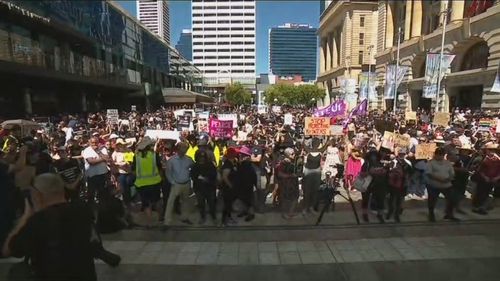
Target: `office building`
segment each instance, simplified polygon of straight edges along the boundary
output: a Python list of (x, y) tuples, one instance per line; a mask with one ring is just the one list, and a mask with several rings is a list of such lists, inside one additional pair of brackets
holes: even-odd
[(183, 29), (178, 42), (176, 46), (176, 48), (182, 56), (186, 59), (190, 61), (192, 61), (192, 33), (190, 29)]
[(330, 104), (331, 100), (344, 95), (344, 90), (341, 86), (345, 81), (354, 79), (356, 85), (359, 83), (359, 73), (367, 71), (370, 67), (374, 72), (375, 61), (374, 57), (376, 52), (375, 46), (377, 42), (378, 5), (377, 1), (356, 0), (346, 1), (331, 1), (321, 15), (318, 32), (320, 52), (319, 59), (319, 72), (317, 80), (318, 86), (326, 89), (326, 95), (324, 100), (324, 104)]
[(467, 1), (461, 0), (445, 1), (441, 0), (431, 1), (411, 0), (413, 1), (378, 1), (379, 21), (378, 25), (379, 33), (376, 61), (377, 69), (377, 78), (379, 86), (379, 106), (391, 107), (393, 100), (388, 100), (387, 105), (383, 99), (383, 87), (385, 83), (385, 70), (388, 63), (394, 62), (397, 51), (398, 30), (401, 30), (400, 39), (400, 64), (409, 68), (398, 90), (397, 108), (414, 110), (418, 108), (432, 109), (436, 107), (436, 99), (429, 99), (422, 97), (426, 65), (426, 54), (431, 53), (440, 53), (443, 31), (444, 11), (448, 11), (444, 44), (444, 54), (450, 54), (455, 55), (450, 67), (444, 75), (441, 85), (438, 109), (444, 111), (449, 111), (456, 107), (478, 109), (500, 109), (500, 94), (491, 91), (500, 61), (500, 0), (477, 0)]
[(192, 0), (193, 63), (204, 73), (205, 83), (209, 86), (219, 86), (234, 82), (239, 82), (246, 85), (254, 85), (256, 77), (255, 73), (256, 51), (255, 41), (256, 37), (256, 0), (216, 0), (210, 1)]
[(49, 0), (39, 1), (14, 1), (0, 0), (0, 83), (2, 87), (0, 94), (0, 106), (2, 110), (2, 116), (22, 117), (25, 113), (49, 116), (59, 112), (93, 112), (110, 108), (130, 110), (130, 104), (136, 104), (138, 109), (144, 109), (150, 103), (152, 107), (164, 103), (165, 90), (175, 88), (201, 92), (202, 88), (202, 73), (189, 62), (180, 57), (177, 51), (156, 36), (133, 17), (112, 1), (88, 1), (82, 6), (82, 2), (70, 0), (56, 1)]
[(169, 44), (170, 44), (170, 30), (169, 11), (168, 0), (136, 0), (136, 6), (137, 16), (140, 22), (144, 24), (148, 28), (155, 34), (159, 36)]
[(287, 23), (287, 24), (269, 29), (269, 68), (271, 73), (280, 76), (301, 76), (303, 81), (311, 81), (316, 79), (317, 43), (316, 29), (309, 25)]

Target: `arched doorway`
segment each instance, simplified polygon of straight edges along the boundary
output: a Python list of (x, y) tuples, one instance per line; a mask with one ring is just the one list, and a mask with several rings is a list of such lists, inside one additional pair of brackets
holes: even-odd
[[(462, 108), (479, 109), (481, 108), (483, 93), (483, 84), (478, 84), (476, 85), (471, 85), (460, 87), (455, 96), (450, 97), (450, 106)], [(488, 67), (489, 47), (485, 41), (481, 41), (470, 47), (464, 55), (459, 70), (462, 71), (478, 69), (484, 69)]]

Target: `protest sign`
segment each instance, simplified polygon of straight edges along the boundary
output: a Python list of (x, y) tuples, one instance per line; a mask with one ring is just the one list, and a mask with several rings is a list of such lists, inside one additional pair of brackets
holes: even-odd
[(421, 143), (423, 144), (419, 144), (416, 146), (415, 157), (417, 159), (431, 159), (434, 155), (434, 153), (436, 149), (436, 143)]
[(189, 130), (191, 121), (191, 116), (189, 115), (184, 115), (180, 117), (177, 123), (177, 127), (179, 131), (188, 130)]
[(330, 118), (324, 117), (306, 117), (305, 120), (305, 135), (318, 136), (326, 136), (330, 135)]
[(267, 106), (265, 105), (258, 105), (258, 114), (266, 114), (267, 112)]
[(135, 137), (131, 137), (133, 138), (126, 138), (125, 141), (127, 144), (132, 144), (136, 142), (137, 141)]
[(281, 106), (272, 106), (272, 112), (277, 113), (275, 114), (280, 113), (281, 113)]
[(433, 123), (435, 125), (440, 126), (447, 127), (450, 120), (450, 114), (447, 112), (437, 112), (434, 114)]
[(406, 148), (410, 146), (410, 137), (405, 135), (397, 134), (395, 132), (394, 137), (394, 144), (399, 147), (403, 147)]
[(331, 135), (336, 136), (342, 136), (344, 134), (343, 130), (343, 126), (341, 125), (331, 125)]
[(147, 130), (145, 134), (145, 136), (147, 136), (151, 138), (152, 139), (167, 139), (179, 141), (180, 136), (180, 132), (176, 131), (162, 130)]
[(498, 119), (496, 125), (496, 133), (500, 133), (500, 119)]
[(415, 111), (409, 111), (405, 112), (405, 120), (417, 120), (417, 116)]
[(209, 131), (208, 124), (208, 120), (206, 119), (199, 119), (198, 122), (198, 132), (201, 133), (208, 133)]
[(223, 138), (232, 138), (233, 134), (233, 122), (232, 120), (228, 120), (210, 119), (209, 122), (209, 132), (210, 136), (214, 137)]
[(284, 125), (292, 125), (293, 121), (293, 115), (291, 114), (285, 114), (284, 117)]
[(238, 123), (237, 116), (236, 114), (218, 114), (218, 120), (225, 121), (232, 121), (232, 124), (233, 128), (237, 128), (238, 127)]
[(395, 145), (395, 140), (394, 142), (395, 136), (395, 134), (391, 132), (387, 131), (385, 131), (382, 140), (382, 147), (387, 148), (385, 149), (393, 150)]
[(113, 125), (118, 124), (119, 120), (119, 116), (118, 111), (117, 109), (107, 109), (107, 120), (108, 124)]

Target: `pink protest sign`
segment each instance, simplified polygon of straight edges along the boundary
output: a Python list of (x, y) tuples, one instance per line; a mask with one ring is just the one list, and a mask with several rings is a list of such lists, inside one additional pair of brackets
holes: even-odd
[(209, 122), (209, 130), (210, 136), (214, 137), (223, 138), (232, 138), (233, 134), (233, 121), (231, 120), (226, 120), (210, 119)]

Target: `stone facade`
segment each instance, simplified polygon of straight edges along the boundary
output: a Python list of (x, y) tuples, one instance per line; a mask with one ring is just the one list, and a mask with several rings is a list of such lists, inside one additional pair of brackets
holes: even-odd
[(358, 79), (359, 74), (364, 70), (368, 72), (368, 65), (375, 65), (375, 56), (377, 43), (378, 21), (378, 3), (375, 1), (333, 1), (322, 14), (318, 31), (318, 35), (320, 39), (320, 63), (319, 74), (317, 80), (318, 85), (326, 90), (327, 94), (323, 102), (325, 105), (330, 103), (332, 99), (339, 95), (339, 84), (342, 79), (351, 78)]
[(444, 54), (452, 54), (456, 56), (441, 84), (439, 110), (448, 111), (455, 107), (466, 107), (488, 109), (495, 109), (500, 108), (500, 94), (490, 92), (500, 61), (500, 0), (481, 2), (488, 4), (478, 11), (470, 7), (475, 2), (458, 0), (451, 1), (445, 0), (430, 1), (413, 0), (409, 1), (378, 1), (378, 33), (376, 63), (376, 69), (378, 84), (378, 99), (377, 106), (381, 108), (390, 105), (383, 100), (383, 88), (385, 84), (386, 65), (395, 61), (397, 49), (397, 31), (401, 26), (402, 36), (400, 47), (400, 65), (406, 66), (410, 68), (398, 90), (398, 108), (435, 108), (435, 99), (421, 99), (425, 70), (426, 53), (440, 53), (443, 28), (444, 13), (449, 7), (444, 46)]

